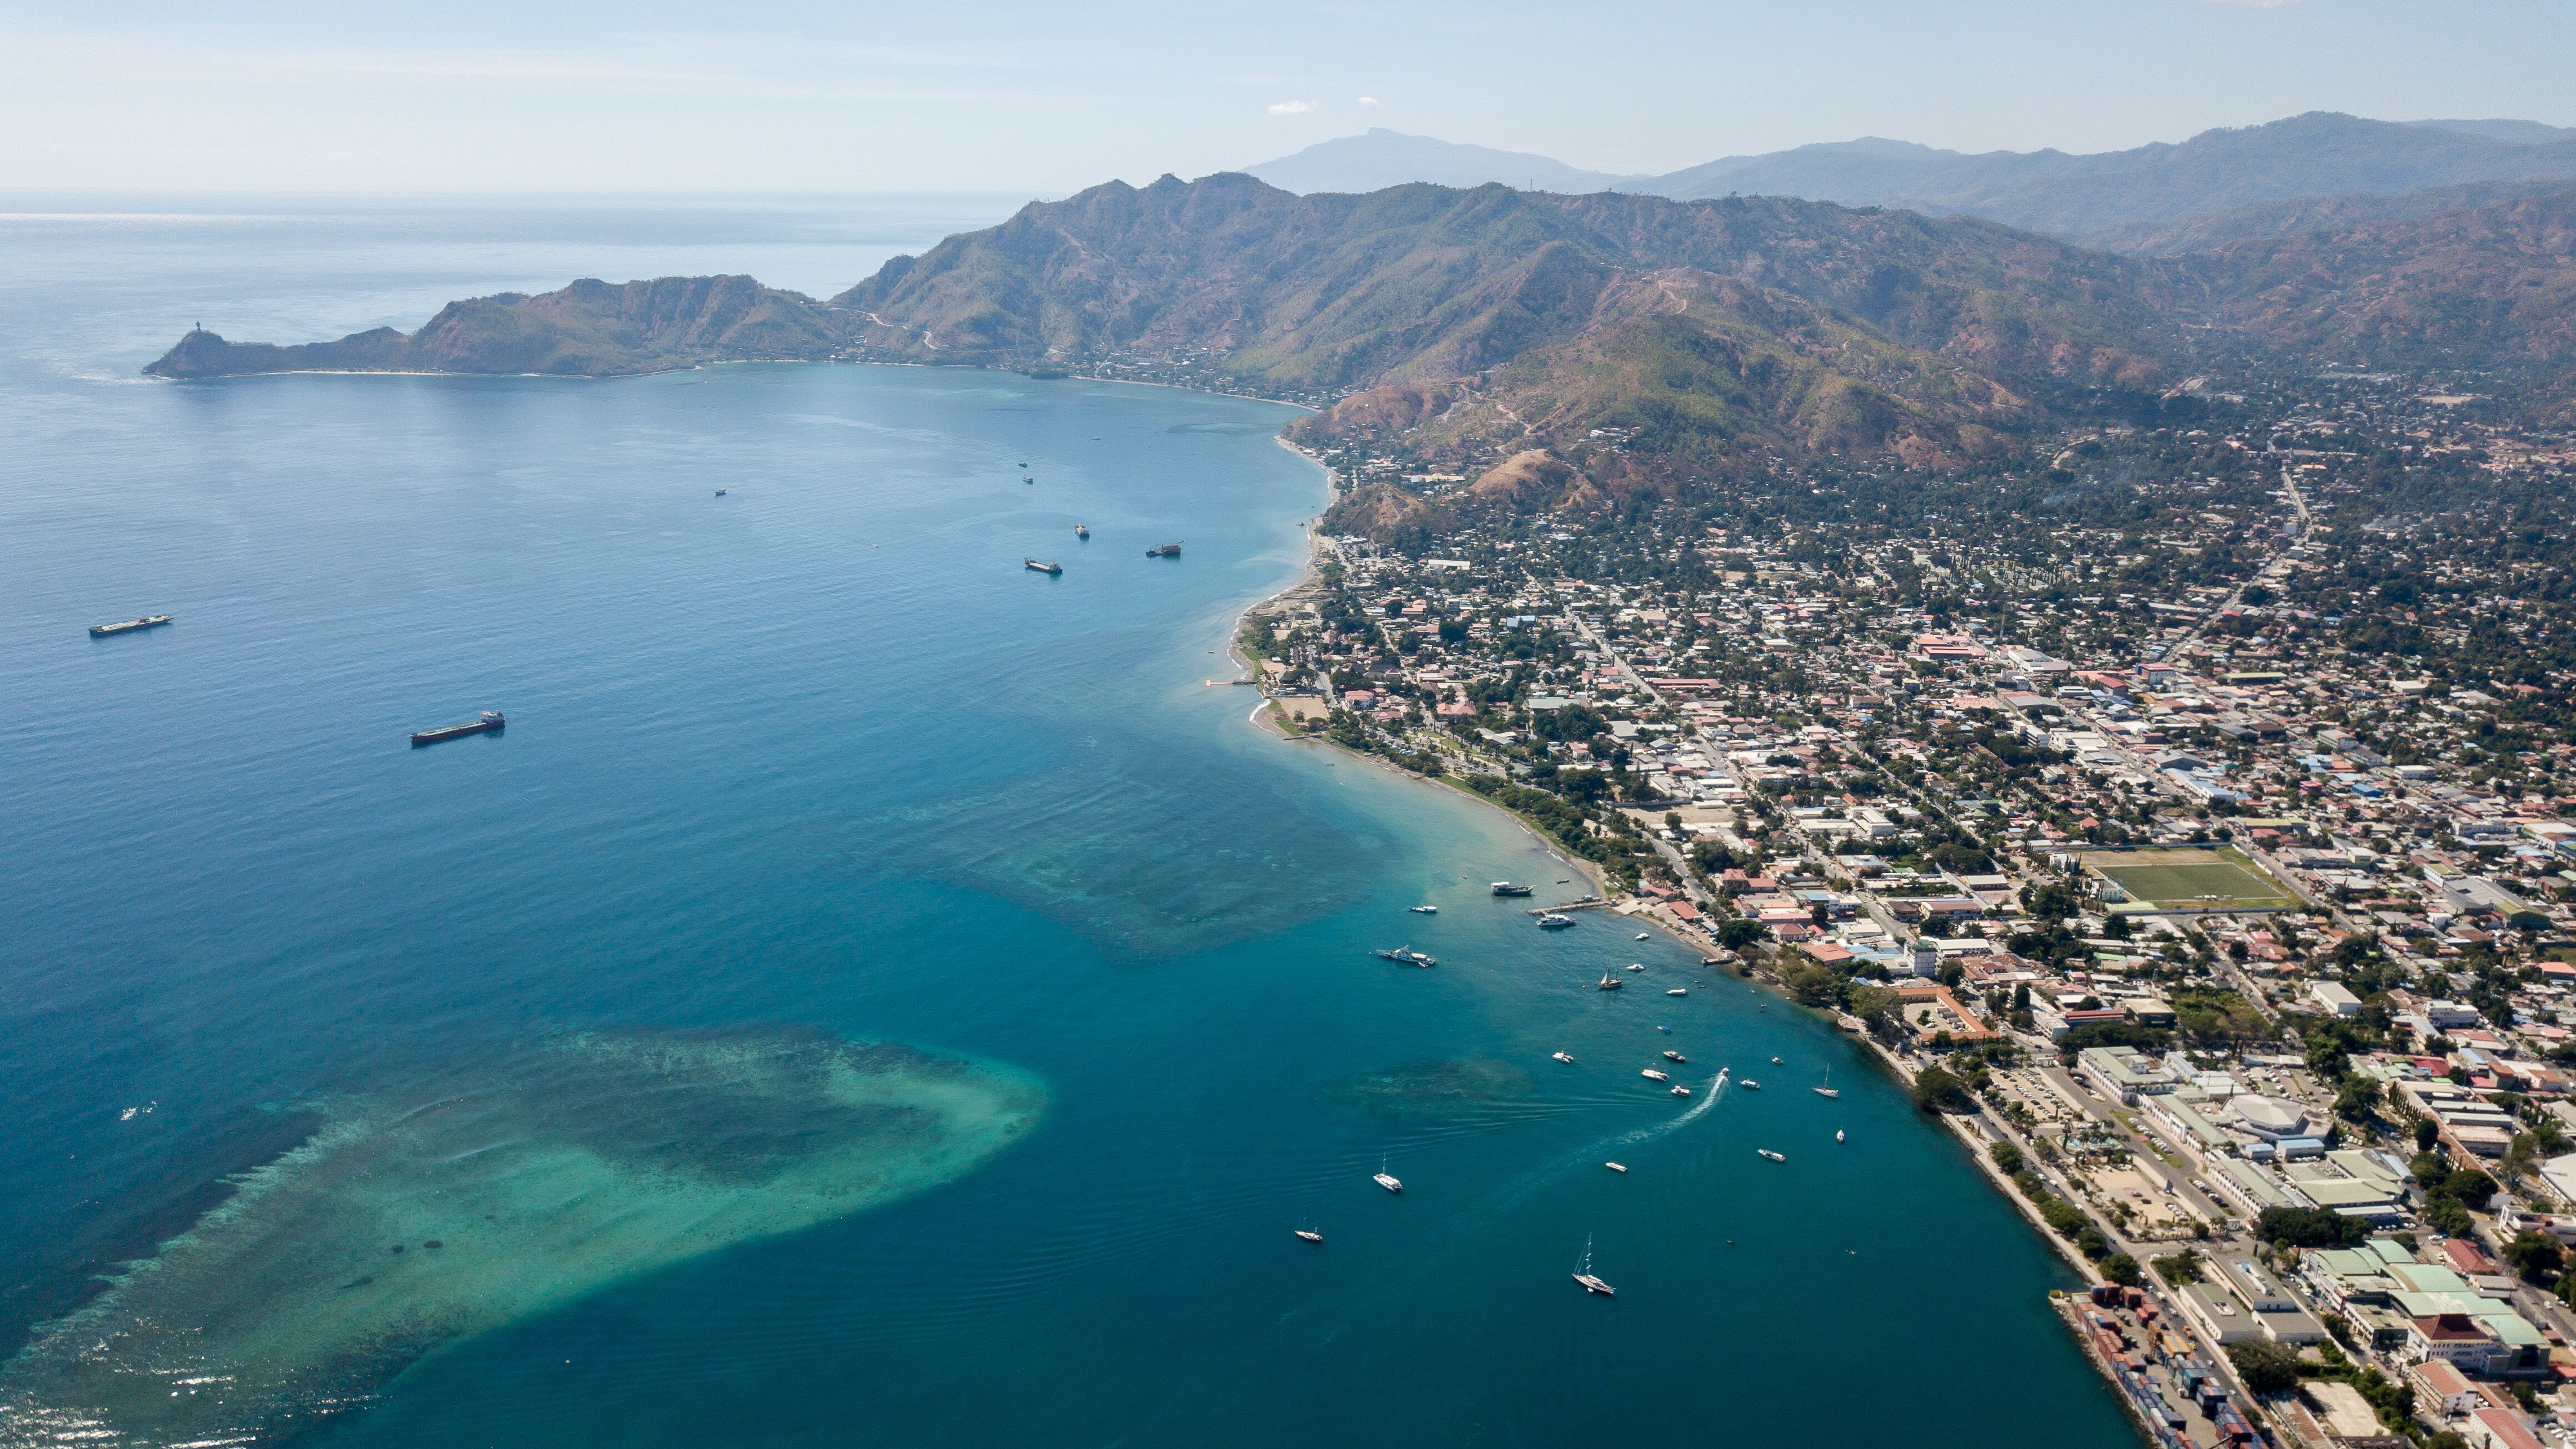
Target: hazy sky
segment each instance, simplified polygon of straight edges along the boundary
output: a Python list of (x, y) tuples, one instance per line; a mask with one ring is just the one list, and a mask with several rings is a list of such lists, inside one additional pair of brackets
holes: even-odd
[(1506, 4), (1090, 0), (1086, 3), (594, 4), (133, 3), (84, 7), (0, 0), (0, 186), (367, 192), (981, 189), (1055, 195), (1116, 175), (1136, 182), (1247, 165), (1371, 125), (1543, 154), (1608, 171), (1664, 171), (1726, 155), (1874, 134), (1968, 149), (2111, 149), (2324, 108), (2394, 119), (2512, 116), (2576, 125), (2576, 5), (2564, 0), (1961, 0)]

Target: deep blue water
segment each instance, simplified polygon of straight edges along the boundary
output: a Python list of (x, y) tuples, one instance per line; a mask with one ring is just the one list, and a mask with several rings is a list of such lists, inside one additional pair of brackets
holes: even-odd
[[(741, 270), (819, 293), (995, 212), (980, 202), (800, 209), (0, 218), (0, 929), (0, 1309), (55, 1289), (94, 1243), (316, 1095), (393, 1084), (572, 1027), (791, 1024), (990, 1057), (1046, 1079), (1044, 1125), (973, 1175), (886, 1209), (722, 1251), (436, 1354), (319, 1435), (347, 1445), (1498, 1443), (2126, 1444), (2131, 1433), (2043, 1302), (2064, 1274), (1941, 1135), (1828, 1030), (1607, 921), (1544, 937), (1483, 882), (1570, 877), (1510, 822), (1445, 791), (1257, 731), (1222, 650), (1240, 608), (1296, 578), (1322, 477), (1272, 440), (1286, 408), (1167, 390), (899, 368), (756, 366), (614, 381), (295, 377), (164, 386), (132, 374), (190, 322), (280, 342), (418, 320), (450, 295), (673, 270)], [(1404, 1062), (1501, 1062), (1466, 1099), (1384, 1112), (1333, 1085)], [(1692, 1111), (1636, 1076), (1666, 1045), (1767, 1082)], [(507, 733), (411, 751), (405, 732), (503, 707)], [(1586, 1298), (1568, 1280), (1588, 1237), (1617, 1300)], [(1409, 942), (1442, 956), (1431, 972), (1386, 967), (1365, 948)], [(171, 628), (94, 642), (83, 626), (151, 611)], [(1648, 989), (1605, 995), (1590, 980), (1634, 960)], [(1383, 1158), (1407, 1185), (1399, 1199), (1369, 1183)], [(1831, 1065), (1841, 1101), (1804, 1092)]]

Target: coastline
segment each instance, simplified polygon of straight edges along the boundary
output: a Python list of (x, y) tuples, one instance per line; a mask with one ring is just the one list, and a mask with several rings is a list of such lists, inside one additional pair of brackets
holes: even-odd
[[(1242, 652), (1240, 640), (1244, 623), (1262, 608), (1314, 584), (1320, 577), (1320, 514), (1306, 523), (1309, 555), (1297, 581), (1247, 605), (1236, 615), (1226, 654), (1262, 697), (1247, 720), (1286, 743), (1318, 745), (1401, 777), (1440, 787), (1505, 817), (1540, 845), (1552, 860), (1572, 868), (1620, 919), (1638, 922), (1706, 960), (1717, 943), (1694, 934), (1638, 897), (1613, 902), (1606, 874), (1597, 864), (1567, 854), (1525, 817), (1447, 777), (1425, 775), (1378, 754), (1343, 747), (1321, 736), (1290, 731), (1279, 718), (1255, 660)], [(1975, 1172), (2062, 1263), (2087, 1287), (2104, 1281), (2096, 1267), (2071, 1242), (2054, 1231), (1994, 1161), (1974, 1120), (1960, 1114), (1935, 1113), (1939, 1127), (1959, 1145)], [(1766, 957), (1747, 953), (1744, 980), (1818, 1022), (1836, 1036), (1853, 1037), (1910, 1097), (1916, 1073), (1896, 1053), (1869, 1033), (1843, 1030), (1834, 1013), (1806, 1007), (1784, 992)], [(2135, 1428), (2146, 1428), (2129, 1396), (2080, 1332), (2074, 1333), (2080, 1347)], [(2067, 1315), (2064, 1290), (2050, 1290), (2051, 1311), (2073, 1331), (2075, 1324)], [(1331, 468), (1283, 436), (1273, 440), (1325, 468), (1328, 484), (1336, 480)]]

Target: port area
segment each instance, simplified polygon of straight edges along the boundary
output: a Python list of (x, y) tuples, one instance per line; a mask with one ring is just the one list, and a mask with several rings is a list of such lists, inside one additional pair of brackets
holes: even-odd
[[(2151, 1297), (2139, 1289), (2099, 1283), (2087, 1293), (2052, 1294), (2053, 1305), (2100, 1371), (2118, 1387), (2123, 1404), (2147, 1438), (2162, 1449), (2218, 1449), (2261, 1442), (2233, 1400), (2229, 1386), (2191, 1340), (2174, 1331)], [(2321, 1436), (2313, 1441), (2320, 1445), (2336, 1442)]]

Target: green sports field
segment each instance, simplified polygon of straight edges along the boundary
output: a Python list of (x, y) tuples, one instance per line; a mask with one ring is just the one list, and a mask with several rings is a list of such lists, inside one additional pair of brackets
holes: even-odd
[(2264, 910), (2296, 907), (2297, 901), (2249, 860), (2233, 850), (2166, 849), (2087, 856), (2086, 864), (2095, 872), (2120, 887), (2132, 900), (2161, 909)]

